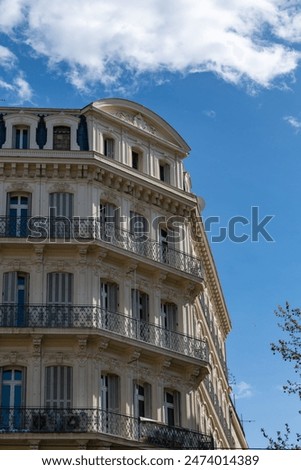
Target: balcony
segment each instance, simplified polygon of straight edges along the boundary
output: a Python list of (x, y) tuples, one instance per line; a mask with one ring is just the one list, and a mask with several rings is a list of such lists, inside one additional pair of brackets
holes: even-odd
[(53, 328), (76, 329), (90, 329), (98, 331), (113, 333), (123, 338), (127, 338), (132, 339), (193, 358), (208, 362), (208, 352), (207, 343), (203, 340), (180, 333), (174, 331), (170, 331), (154, 324), (133, 318), (123, 314), (106, 310), (98, 306), (72, 305), (41, 305), (33, 304), (29, 305), (7, 304), (0, 304), (0, 328), (42, 328), (49, 329)]
[(178, 250), (167, 244), (163, 244), (149, 238), (149, 233), (135, 234), (118, 227), (111, 223), (104, 223), (99, 219), (93, 217), (87, 218), (74, 217), (70, 219), (66, 217), (18, 217), (0, 216), (0, 238), (19, 239), (25, 239), (29, 242), (36, 243), (41, 243), (50, 240), (65, 241), (69, 243), (72, 241), (76, 242), (87, 243), (95, 240), (100, 241), (134, 254), (186, 273), (201, 279), (203, 278), (201, 264), (200, 260), (182, 251)]
[(142, 418), (136, 418), (99, 409), (85, 409), (79, 408), (73, 409), (27, 408), (1, 408), (0, 413), (0, 436), (15, 433), (36, 433), (40, 434), (51, 433), (88, 433), (105, 434), (140, 443), (146, 448), (151, 447), (168, 449), (209, 450), (214, 448), (213, 437), (183, 428), (170, 426)]

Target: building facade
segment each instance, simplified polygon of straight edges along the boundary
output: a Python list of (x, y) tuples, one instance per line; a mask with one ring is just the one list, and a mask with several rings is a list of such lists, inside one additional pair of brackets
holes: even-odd
[(185, 449), (246, 448), (247, 444), (229, 394), (225, 344), (231, 325), (214, 263), (201, 220), (199, 199), (192, 193), (190, 178), (182, 163), (190, 149), (184, 140), (167, 122), (150, 110), (136, 103), (120, 99), (103, 99), (80, 109), (0, 108), (0, 288), (2, 295), (0, 316), (0, 449), (146, 449), (150, 448)]

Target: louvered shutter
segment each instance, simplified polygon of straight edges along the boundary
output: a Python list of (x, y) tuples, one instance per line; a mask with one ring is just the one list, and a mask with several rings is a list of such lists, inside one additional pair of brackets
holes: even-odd
[(16, 272), (8, 272), (3, 274), (3, 303), (7, 303), (16, 304), (18, 300), (17, 295), (17, 277), (18, 273)]
[(72, 304), (73, 278), (73, 273), (59, 273), (55, 272), (53, 273), (48, 273), (47, 299), (47, 304), (64, 304), (68, 305)]

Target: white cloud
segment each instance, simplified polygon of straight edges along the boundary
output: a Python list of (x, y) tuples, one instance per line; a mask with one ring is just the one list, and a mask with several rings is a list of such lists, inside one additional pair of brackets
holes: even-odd
[(0, 0), (1, 15), (0, 30), (21, 38), (37, 53), (47, 58), (50, 66), (63, 64), (69, 68), (65, 76), (76, 88), (83, 90), (95, 82), (118, 86), (123, 78), (142, 73), (160, 73), (164, 71), (186, 73), (210, 71), (217, 74), (225, 80), (234, 83), (249, 81), (268, 88), (277, 77), (292, 73), (298, 65), (301, 53), (280, 40), (301, 42), (301, 9), (297, 4), (292, 9), (290, 0), (201, 0), (148, 0), (142, 1), (106, 0), (63, 0)]
[(2, 68), (7, 69), (12, 68), (14, 65), (16, 61), (16, 57), (9, 49), (5, 47), (0, 45), (0, 63)]
[(13, 82), (15, 91), (16, 92), (18, 97), (21, 102), (26, 101), (31, 101), (32, 99), (33, 93), (30, 85), (20, 74), (19, 76), (15, 78)]
[(284, 117), (284, 119), (290, 126), (294, 128), (297, 133), (300, 132), (301, 128), (301, 120), (296, 118), (297, 117), (291, 116), (288, 116)]
[(233, 392), (236, 400), (237, 399), (249, 398), (253, 396), (253, 392), (252, 387), (251, 385), (243, 381), (241, 381), (233, 387)]

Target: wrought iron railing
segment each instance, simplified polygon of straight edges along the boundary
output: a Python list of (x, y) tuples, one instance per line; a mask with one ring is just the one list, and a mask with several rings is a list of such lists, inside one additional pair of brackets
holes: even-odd
[(121, 336), (133, 339), (195, 358), (208, 362), (208, 352), (207, 343), (203, 340), (174, 331), (170, 331), (152, 323), (142, 321), (120, 313), (106, 310), (98, 306), (74, 305), (61, 305), (57, 304), (49, 305), (40, 305), (36, 304), (22, 305), (5, 303), (0, 305), (0, 327), (37, 328), (90, 328), (114, 333)]
[(37, 408), (0, 408), (0, 434), (15, 433), (95, 433), (106, 434), (138, 442), (148, 446), (170, 449), (213, 449), (214, 447), (212, 436), (193, 431), (183, 428), (170, 426), (153, 421), (133, 417), (98, 409), (77, 408), (67, 409)]
[(50, 240), (57, 240), (69, 242), (73, 240), (79, 242), (97, 240), (101, 241), (171, 267), (195, 276), (202, 279), (202, 270), (200, 260), (182, 251), (176, 249), (169, 243), (160, 243), (150, 238), (148, 232), (142, 233), (133, 233), (116, 226), (114, 223), (105, 223), (100, 219), (92, 217), (88, 218), (74, 217), (70, 218), (64, 217), (22, 217), (0, 216), (0, 238), (26, 238), (27, 241), (35, 243)]

